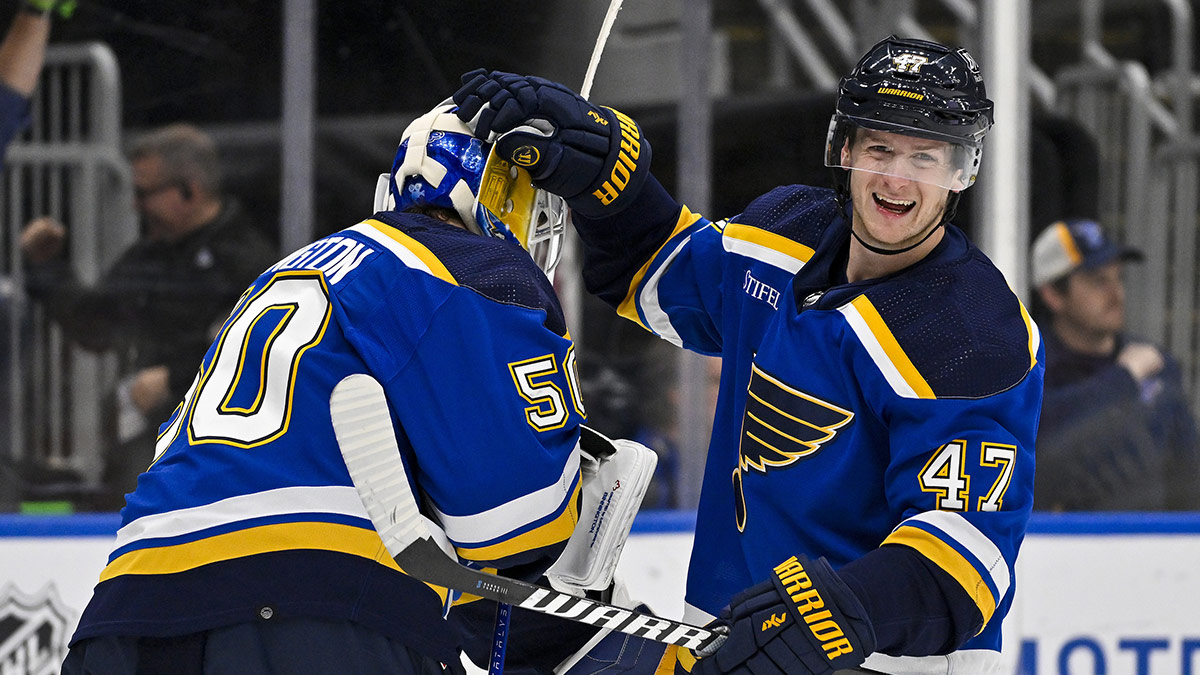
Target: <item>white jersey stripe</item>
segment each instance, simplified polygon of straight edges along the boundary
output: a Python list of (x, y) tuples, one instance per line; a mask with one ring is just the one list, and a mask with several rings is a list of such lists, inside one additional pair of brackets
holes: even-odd
[(998, 592), (995, 604), (999, 605), (1009, 589), (1011, 580), (1008, 566), (1003, 556), (996, 545), (966, 519), (959, 514), (947, 511), (928, 511), (912, 517), (904, 522), (917, 521), (927, 523), (943, 532), (970, 552), (990, 575)]
[(642, 311), (648, 327), (656, 334), (678, 347), (684, 346), (682, 339), (672, 325), (668, 316), (662, 309), (657, 297), (658, 286), (662, 276), (669, 268), (672, 262), (690, 242), (690, 235), (680, 239), (666, 256), (662, 258), (662, 262), (649, 278), (645, 279), (639, 295), (639, 300), (638, 304)]
[(761, 244), (728, 236), (722, 236), (722, 247), (728, 252), (744, 256), (770, 265), (781, 269), (793, 275), (797, 273), (807, 262)]
[(567, 462), (561, 475), (556, 482), (543, 488), (477, 514), (458, 516), (447, 515), (433, 506), (436, 516), (447, 536), (459, 546), (468, 546), (493, 540), (553, 514), (559, 511), (565, 499), (571, 494), (575, 478), (579, 471), (579, 455), (575, 451)]
[(920, 398), (917, 393), (894, 365), (882, 346), (856, 307), (849, 303), (838, 308), (845, 318), (873, 360), (895, 392), (899, 395), (906, 398)]
[(205, 505), (144, 516), (129, 523), (118, 530), (114, 550), (143, 539), (175, 537), (214, 527), (256, 518), (301, 513), (321, 513), (369, 519), (361, 500), (353, 487), (343, 486), (298, 486), (271, 490), (233, 497)]
[(393, 253), (407, 266), (433, 275), (434, 273), (416, 254), (374, 227), (366, 223), (359, 223), (347, 229), (367, 237)]
[(983, 675), (994, 675), (1001, 672), (1001, 656), (999, 652), (985, 649), (957, 650), (948, 655), (919, 657), (903, 656), (898, 657), (877, 653), (871, 654), (862, 666), (881, 673), (889, 673), (897, 675), (955, 675), (960, 674)]

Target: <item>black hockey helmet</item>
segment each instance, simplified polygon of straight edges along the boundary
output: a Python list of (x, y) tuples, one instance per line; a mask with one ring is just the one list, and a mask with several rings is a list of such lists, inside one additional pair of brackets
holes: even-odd
[(841, 149), (855, 126), (948, 142), (954, 146), (954, 170), (946, 180), (937, 183), (955, 192), (970, 186), (975, 180), (982, 154), (982, 141), (993, 122), (993, 102), (987, 98), (978, 64), (965, 49), (954, 49), (934, 42), (889, 36), (872, 47), (849, 74), (840, 80), (836, 107), (827, 138), (826, 162), (828, 166), (846, 169), (863, 167), (842, 166)]

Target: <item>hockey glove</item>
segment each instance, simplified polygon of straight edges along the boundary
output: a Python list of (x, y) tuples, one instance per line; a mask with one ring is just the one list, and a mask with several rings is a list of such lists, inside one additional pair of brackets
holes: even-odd
[(529, 170), (535, 186), (563, 197), (571, 208), (586, 217), (597, 218), (613, 215), (627, 206), (637, 194), (650, 169), (651, 150), (635, 120), (613, 109), (593, 105), (566, 87), (546, 79), (478, 69), (463, 75), (463, 86), (452, 96), (459, 108), (457, 114), (473, 131), (476, 137), (495, 144), (499, 156)]
[(859, 600), (833, 570), (824, 558), (813, 560), (800, 556), (791, 558), (775, 568), (770, 579), (736, 595), (720, 617), (730, 624), (730, 637), (712, 657), (700, 659), (692, 670), (693, 674), (733, 673), (829, 675), (836, 670), (856, 668), (874, 650), (876, 642), (874, 631)]

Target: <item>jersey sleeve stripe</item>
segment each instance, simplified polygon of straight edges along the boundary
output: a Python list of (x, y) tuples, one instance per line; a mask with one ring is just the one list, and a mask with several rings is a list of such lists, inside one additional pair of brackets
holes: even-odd
[(996, 610), (997, 600), (988, 583), (968, 558), (955, 548), (935, 535), (921, 528), (902, 524), (885, 539), (884, 544), (900, 544), (912, 548), (933, 562), (953, 577), (964, 589), (979, 609), (986, 625)]
[(849, 303), (838, 308), (854, 331), (874, 362), (897, 394), (906, 398), (934, 399), (936, 395), (899, 344), (874, 306), (865, 295), (860, 295)]
[(397, 229), (377, 220), (369, 219), (348, 229), (367, 237), (379, 244), (394, 254), (408, 267), (425, 272), (454, 285), (458, 285), (454, 277), (435, 255), (424, 245)]
[(722, 245), (726, 251), (754, 259), (784, 270), (791, 274), (798, 272), (814, 255), (813, 249), (781, 235), (760, 228), (738, 223), (730, 222), (723, 229)]
[(929, 511), (915, 515), (904, 522), (906, 524), (919, 526), (961, 546), (977, 560), (987, 574), (996, 592), (997, 601), (1006, 595), (1010, 586), (1011, 579), (1008, 565), (996, 544), (960, 514), (948, 511)]
[[(669, 262), (678, 252), (681, 245), (686, 242), (686, 237), (679, 241), (680, 235), (701, 219), (701, 215), (691, 213), (686, 207), (682, 207), (675, 227), (667, 239), (633, 277), (626, 296), (617, 309), (619, 315), (637, 323), (646, 329), (656, 332), (641, 314), (638, 299), (644, 306), (649, 298), (654, 313), (665, 315), (653, 300), (659, 278)], [(663, 251), (670, 249), (670, 255), (663, 260)], [(652, 267), (657, 269), (654, 274), (649, 274)]]
[(579, 518), (578, 507), (581, 484), (576, 482), (574, 490), (564, 501), (561, 512), (548, 522), (509, 539), (485, 546), (475, 547), (458, 545), (455, 550), (462, 559), (474, 561), (499, 561), (518, 554), (555, 545), (566, 541), (571, 535)]
[(580, 466), (578, 453), (572, 452), (561, 473), (554, 483), (482, 512), (469, 515), (449, 515), (440, 510), (436, 505), (432, 506), (437, 520), (449, 539), (457, 545), (470, 547), (485, 544), (526, 528), (532, 523), (544, 521), (548, 517), (562, 512), (564, 501), (578, 487)]

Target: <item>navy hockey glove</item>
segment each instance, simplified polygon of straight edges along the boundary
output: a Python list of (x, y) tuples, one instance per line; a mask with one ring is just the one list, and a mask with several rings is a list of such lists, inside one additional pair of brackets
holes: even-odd
[(480, 139), (495, 143), (499, 156), (529, 170), (535, 186), (565, 198), (571, 208), (586, 217), (599, 218), (618, 213), (634, 199), (650, 170), (651, 150), (636, 122), (628, 116), (610, 108), (593, 105), (563, 85), (541, 78), (479, 69), (462, 75), (463, 85), (453, 96), (458, 115)]
[(876, 647), (874, 631), (859, 600), (822, 557), (814, 560), (801, 556), (791, 558), (775, 568), (770, 579), (737, 594), (720, 617), (730, 624), (730, 637), (713, 656), (700, 659), (692, 670), (693, 674), (796, 674), (829, 675), (836, 670), (857, 668)]

